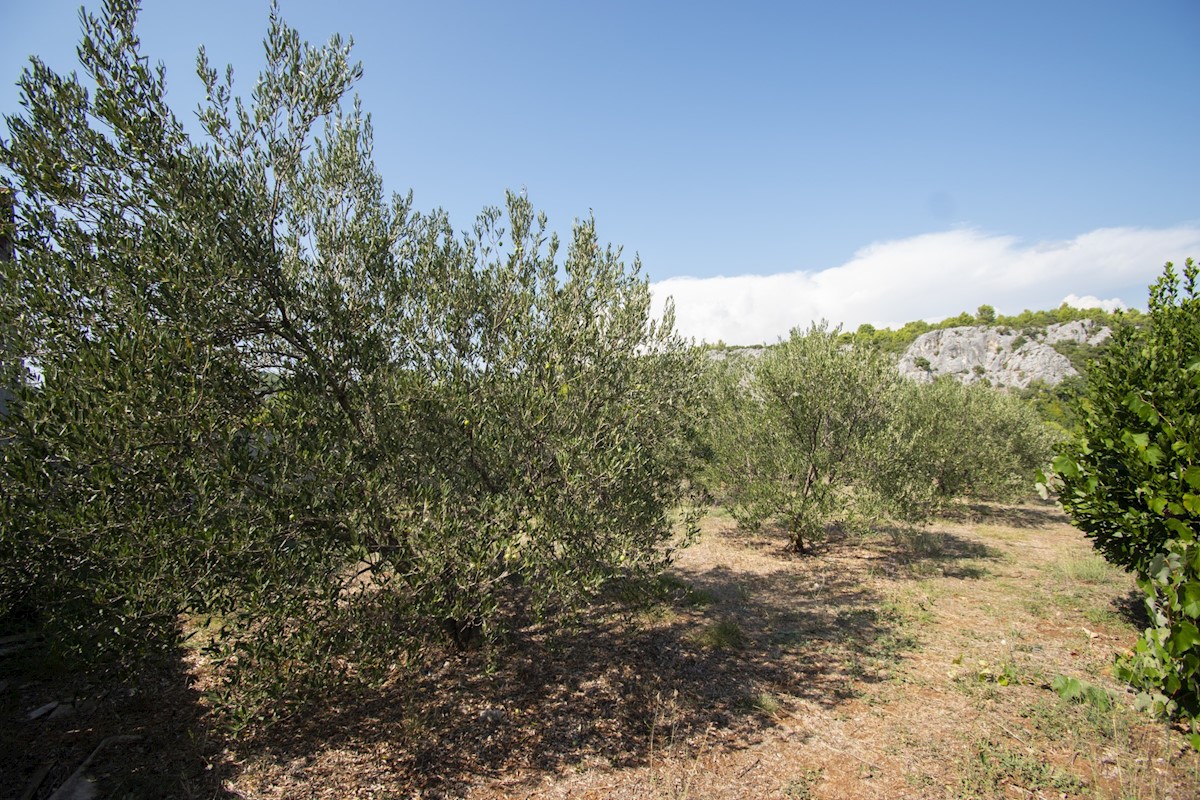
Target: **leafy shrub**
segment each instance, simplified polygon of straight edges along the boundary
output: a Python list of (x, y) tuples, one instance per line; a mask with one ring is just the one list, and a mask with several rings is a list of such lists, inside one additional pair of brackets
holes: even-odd
[(893, 517), (913, 522), (922, 522), (958, 498), (1011, 502), (1032, 490), (1038, 468), (1052, 455), (1055, 438), (1028, 403), (978, 382), (966, 385), (947, 377), (929, 384), (905, 383), (897, 388), (884, 435), (877, 445), (878, 455), (867, 482)]
[(564, 252), (525, 198), (508, 195), (505, 211), (486, 209), (469, 234), (458, 235), (442, 212), (422, 216), (405, 196), (386, 199), (373, 163), (371, 125), (345, 97), (361, 72), (339, 39), (312, 48), (272, 12), (265, 70), (245, 105), (200, 55), (208, 100), (200, 115), (207, 141), (194, 143), (165, 103), (165, 76), (147, 66), (135, 35), (136, 3), (112, 0), (99, 18), (86, 14), (80, 57), (96, 91), (35, 61), (21, 80), (26, 115), (8, 118), (12, 139), (0, 143), (5, 182), (16, 190), (15, 260), (2, 264), (3, 383), (14, 392), (1, 432), (4, 488), (0, 499), (0, 625), (38, 624), (61, 659), (86, 668), (129, 667), (180, 642), (183, 618), (212, 619), (214, 661), (235, 687), (261, 685), (266, 693), (314, 690), (351, 673), (368, 676), (443, 635), (466, 647), (495, 632), (516, 603), (551, 616), (579, 606), (609, 578), (655, 571), (663, 561), (692, 448), (700, 370), (697, 354), (663, 322), (651, 322), (648, 283), (598, 240), (592, 220), (577, 224)]
[(1200, 524), (1200, 298), (1196, 294), (1197, 266), (1189, 258), (1180, 277), (1169, 262), (1150, 292), (1147, 324), (1141, 328), (1122, 326), (1089, 376), (1077, 431), (1053, 461), (1053, 480), (1063, 506), (1107, 560), (1135, 573), (1145, 596), (1152, 623), (1139, 640), (1133, 652), (1119, 663), (1119, 673), (1141, 691), (1141, 704), (1162, 713), (1180, 713), (1195, 717), (1200, 711), (1200, 545), (1195, 541)]
[(964, 385), (948, 377), (925, 385), (901, 380), (892, 362), (875, 348), (845, 343), (824, 327), (814, 327), (769, 350), (760, 361), (715, 367), (718, 402), (710, 424), (712, 466), (709, 478), (719, 499), (729, 504), (740, 523), (752, 526), (774, 519), (787, 530), (794, 548), (802, 552), (831, 522), (887, 516), (910, 522), (924, 522), (956, 498), (1011, 500), (1032, 489), (1037, 470), (1053, 453), (1054, 436), (1027, 403), (980, 383)]

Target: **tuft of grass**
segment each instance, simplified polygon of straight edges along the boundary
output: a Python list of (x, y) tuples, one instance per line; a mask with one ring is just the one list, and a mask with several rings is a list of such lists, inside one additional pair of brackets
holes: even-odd
[(947, 557), (946, 544), (946, 538), (943, 534), (915, 528), (895, 528), (890, 531), (892, 541), (903, 554), (909, 558), (916, 559), (929, 559), (938, 560)]
[(782, 706), (778, 699), (773, 695), (766, 692), (755, 695), (752, 701), (752, 705), (754, 709), (769, 717), (775, 717), (781, 710)]
[(1121, 576), (1122, 572), (1097, 555), (1086, 555), (1079, 557), (1062, 560), (1056, 564), (1055, 571), (1059, 576), (1070, 582), (1096, 585), (1109, 583)]
[(711, 605), (715, 600), (712, 593), (704, 589), (697, 588), (687, 581), (675, 575), (665, 573), (657, 577), (655, 589), (658, 596), (663, 599), (678, 598), (685, 604), (689, 606), (700, 607)]
[(695, 640), (705, 647), (716, 650), (733, 650), (742, 648), (748, 642), (748, 638), (739, 624), (734, 620), (724, 619), (707, 625), (695, 634)]

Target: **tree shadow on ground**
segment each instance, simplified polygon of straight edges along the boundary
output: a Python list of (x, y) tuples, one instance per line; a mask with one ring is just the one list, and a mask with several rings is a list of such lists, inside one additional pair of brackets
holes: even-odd
[(1127, 624), (1139, 631), (1143, 631), (1151, 625), (1151, 621), (1146, 605), (1145, 596), (1139, 588), (1133, 588), (1126, 593), (1113, 599), (1110, 604), (1114, 612)]
[(224, 789), (224, 781), (232, 775), (231, 767), (220, 764), (218, 740), (209, 733), (209, 725), (183, 654), (164, 659), (146, 670), (135, 685), (117, 680), (82, 679), (48, 667), (43, 653), (36, 647), (0, 664), (5, 673), (0, 697), (0, 797), (39, 799), (50, 797), (91, 757), (82, 775), (96, 794), (74, 794), (70, 797), (162, 798), (175, 797), (236, 798)]
[(878, 554), (876, 568), (888, 576), (927, 577), (934, 575), (963, 579), (981, 579), (989, 574), (987, 566), (979, 562), (997, 562), (1006, 558), (1002, 551), (985, 543), (950, 532), (903, 526), (887, 526), (876, 529)]
[(301, 786), (321, 778), (329, 751), (362, 762), (353, 771), (384, 791), (421, 792), (423, 797), (457, 797), (486, 776), (535, 781), (546, 774), (560, 774), (580, 766), (634, 767), (647, 764), (664, 742), (735, 750), (753, 745), (785, 713), (805, 702), (831, 709), (862, 693), (865, 685), (886, 679), (905, 650), (916, 645), (903, 617), (867, 586), (862, 548), (834, 544), (819, 558), (761, 562), (758, 568), (673, 568), (668, 600), (655, 607), (635, 612), (616, 604), (596, 609), (567, 627), (547, 624), (522, 628), (488, 652), (442, 653), (417, 674), (400, 679), (382, 691), (334, 700), (245, 744), (239, 750), (268, 758)]
[(979, 522), (1017, 528), (1036, 528), (1054, 524), (1067, 523), (1068, 519), (1058, 504), (1052, 500), (1040, 500), (1034, 499), (1023, 505), (1003, 505), (979, 502), (962, 504), (951, 508), (947, 514), (947, 518), (973, 522)]
[[(223, 787), (248, 761), (283, 793), (308, 793), (308, 786), (331, 786), (347, 797), (363, 790), (455, 798), (488, 776), (530, 781), (583, 766), (634, 767), (649, 764), (664, 743), (737, 749), (752, 746), (786, 713), (806, 703), (832, 710), (887, 678), (905, 652), (917, 644), (906, 618), (870, 587), (868, 576), (935, 566), (946, 574), (970, 575), (971, 563), (999, 556), (993, 549), (955, 534), (899, 529), (872, 536), (833, 532), (813, 555), (787, 554), (784, 540), (768, 531), (746, 532), (730, 528), (717, 532), (741, 552), (752, 552), (754, 564), (675, 566), (656, 606), (635, 608), (615, 602), (599, 606), (570, 624), (524, 624), (502, 642), (480, 652), (432, 652), (422, 669), (401, 673), (384, 689), (336, 693), (264, 733), (233, 744), (222, 758), (214, 752), (227, 745), (212, 735), (182, 658), (132, 695), (113, 693), (85, 718), (31, 726), (20, 713), (6, 714), (3, 771), (20, 790), (45, 760), (54, 764), (36, 797), (47, 797), (99, 742), (112, 735), (141, 735), (141, 741), (106, 751), (94, 764), (103, 797), (230, 797)], [(35, 701), (27, 690), (20, 708)], [(44, 698), (58, 690), (41, 687)]]

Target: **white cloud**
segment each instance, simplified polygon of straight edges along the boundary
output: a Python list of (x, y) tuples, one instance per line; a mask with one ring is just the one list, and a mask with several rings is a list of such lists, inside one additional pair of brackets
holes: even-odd
[(1119, 298), (1101, 299), (1091, 295), (1080, 297), (1073, 294), (1068, 294), (1061, 302), (1074, 308), (1087, 309), (1100, 309), (1111, 312), (1128, 308), (1128, 306)]
[(1111, 228), (1092, 231), (1068, 240), (1024, 244), (1012, 236), (991, 235), (972, 229), (961, 229), (872, 244), (858, 251), (848, 263), (820, 271), (699, 278), (672, 278), (651, 284), (655, 311), (660, 313), (667, 297), (674, 297), (678, 329), (683, 335), (706, 341), (747, 344), (776, 341), (794, 327), (823, 319), (852, 329), (865, 322), (880, 327), (894, 327), (915, 319), (938, 319), (989, 304), (1002, 314), (1057, 307), (1065, 296), (1072, 305), (1089, 304), (1105, 308), (1144, 304), (1146, 289), (1169, 259), (1179, 264), (1188, 255), (1200, 256), (1200, 225), (1160, 229)]

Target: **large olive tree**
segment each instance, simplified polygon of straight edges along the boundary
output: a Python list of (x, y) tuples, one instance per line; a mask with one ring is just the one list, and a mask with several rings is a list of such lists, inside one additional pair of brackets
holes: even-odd
[(469, 234), (457, 234), (443, 213), (418, 214), (409, 197), (387, 197), (372, 161), (372, 126), (348, 93), (361, 72), (340, 40), (310, 47), (272, 11), (264, 69), (247, 100), (200, 55), (203, 138), (192, 138), (165, 103), (165, 73), (140, 55), (134, 1), (110, 0), (99, 16), (85, 14), (79, 56), (86, 77), (57, 75), (35, 59), (20, 80), (24, 111), (7, 119), (10, 138), (0, 143), (4, 182), (15, 192), (14, 260), (2, 264), (3, 378), (14, 394), (3, 423), (0, 524), (0, 618), (5, 626), (39, 625), (59, 657), (86, 665), (134, 663), (147, 651), (170, 648), (199, 623), (227, 675), (271, 676), (294, 687), (381, 665), (445, 632), (463, 646), (495, 630), (515, 602), (549, 614), (576, 606), (608, 579), (661, 565), (690, 450), (700, 370), (691, 348), (650, 316), (648, 283), (598, 239), (592, 220), (577, 223), (565, 251), (527, 200), (509, 194), (505, 209), (486, 209)]

